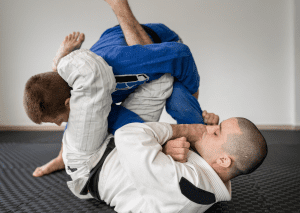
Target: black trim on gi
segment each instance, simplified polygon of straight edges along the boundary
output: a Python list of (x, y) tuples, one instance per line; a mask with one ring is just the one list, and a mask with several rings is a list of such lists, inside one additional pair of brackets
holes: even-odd
[(124, 75), (120, 76), (115, 76), (116, 82), (119, 83), (134, 82), (138, 81), (138, 79), (136, 75)]
[(190, 200), (198, 204), (207, 205), (209, 205), (215, 203), (216, 201), (215, 195), (212, 193), (201, 189), (193, 185), (193, 184), (183, 177), (182, 177), (179, 183), (181, 191), (182, 194)]
[(161, 43), (161, 40), (154, 30), (153, 30), (149, 27), (145, 25), (141, 25), (146, 32), (152, 37), (154, 43)]
[(104, 153), (102, 157), (95, 167), (91, 170), (88, 181), (87, 182), (83, 188), (80, 193), (80, 195), (85, 195), (89, 192), (94, 198), (100, 201), (102, 201), (101, 200), (98, 188), (99, 178), (100, 172), (102, 168), (104, 162), (109, 153), (115, 148), (114, 138), (111, 138)]

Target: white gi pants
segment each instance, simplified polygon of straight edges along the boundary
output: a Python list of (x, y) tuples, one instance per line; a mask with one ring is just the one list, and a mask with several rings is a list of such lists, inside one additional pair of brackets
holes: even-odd
[(123, 101), (121, 105), (137, 114), (146, 122), (158, 122), (166, 102), (166, 99), (171, 96), (173, 90), (173, 86), (174, 78), (168, 73), (157, 79), (145, 84), (141, 85)]

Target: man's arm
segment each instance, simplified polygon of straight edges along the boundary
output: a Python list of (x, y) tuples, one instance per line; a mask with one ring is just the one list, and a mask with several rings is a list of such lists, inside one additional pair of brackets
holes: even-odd
[[(162, 153), (162, 145), (172, 137), (172, 131), (177, 131), (176, 126), (172, 127), (168, 124), (164, 123), (152, 122), (154, 123), (146, 123), (142, 124), (136, 123), (129, 124), (116, 131), (115, 142), (120, 162), (122, 166), (140, 195), (149, 201), (156, 200), (160, 202), (149, 202), (151, 206), (147, 206), (151, 212), (177, 212), (189, 203), (189, 198), (183, 195), (179, 182), (183, 178), (195, 186), (206, 191), (211, 191), (211, 184), (205, 180), (206, 175), (202, 175), (193, 169), (194, 165), (187, 163), (183, 164), (174, 162), (170, 157)], [(197, 156), (193, 153), (189, 151), (189, 155)], [(204, 180), (207, 184), (203, 184)], [(162, 203), (167, 205), (161, 205)]]
[[(163, 150), (162, 150), (166, 155), (170, 155), (174, 160), (179, 162), (183, 162), (183, 163), (187, 161), (187, 155), (189, 147), (192, 146), (194, 149), (194, 145), (195, 141), (199, 140), (200, 137), (202, 137), (204, 132), (205, 132), (205, 128), (203, 125), (197, 124), (192, 125), (190, 124), (182, 124), (180, 125), (171, 125), (173, 133), (173, 135), (170, 140), (163, 145)], [(202, 114), (204, 120), (207, 125), (218, 125), (219, 123), (219, 116), (213, 113), (208, 113), (205, 109)]]
[(69, 86), (73, 88), (70, 103), (71, 110), (69, 116), (68, 127), (64, 134), (64, 138), (67, 138), (69, 145), (74, 149), (85, 151), (92, 151), (97, 149), (104, 140), (107, 134), (107, 117), (111, 109), (112, 100), (110, 94), (115, 90), (115, 80), (112, 72), (112, 68), (100, 57), (88, 50), (82, 49), (73, 52), (62, 58), (57, 68), (58, 72), (63, 79), (67, 82)]
[[(199, 124), (171, 124), (172, 130), (173, 130), (173, 134), (170, 140), (173, 140), (177, 138), (184, 137), (188, 140), (187, 141), (191, 143), (191, 145), (192, 145), (203, 136), (203, 133), (206, 132), (206, 128), (205, 125)], [(213, 113), (208, 113), (205, 109), (202, 114), (204, 120), (207, 125), (218, 125), (219, 123), (219, 116)]]
[[(162, 146), (171, 136), (172, 130), (169, 124), (159, 123), (147, 123), (143, 124), (133, 123), (125, 126), (116, 131), (115, 138), (115, 142), (119, 157), (122, 167), (126, 172), (133, 184), (140, 194), (142, 196), (149, 201), (154, 200), (160, 200), (160, 203), (168, 203), (168, 206), (160, 204), (156, 202), (151, 202), (151, 206), (148, 210), (156, 212), (178, 212), (178, 206), (185, 206), (188, 200), (181, 193), (179, 187), (173, 187), (178, 185), (178, 179), (184, 174), (189, 176), (194, 174), (190, 174), (188, 169), (183, 165), (175, 163), (172, 159), (161, 152)], [(178, 195), (176, 196), (169, 196), (171, 195)]]

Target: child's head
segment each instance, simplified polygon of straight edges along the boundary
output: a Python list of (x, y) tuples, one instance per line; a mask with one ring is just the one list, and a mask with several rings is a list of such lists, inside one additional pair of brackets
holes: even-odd
[(55, 118), (68, 110), (65, 104), (67, 99), (69, 99), (71, 95), (71, 89), (61, 76), (56, 72), (45, 72), (47, 73), (42, 73), (32, 76), (27, 82), (25, 88), (23, 102), (24, 107), (27, 114), (30, 119), (35, 123), (40, 124), (44, 122), (45, 118)]

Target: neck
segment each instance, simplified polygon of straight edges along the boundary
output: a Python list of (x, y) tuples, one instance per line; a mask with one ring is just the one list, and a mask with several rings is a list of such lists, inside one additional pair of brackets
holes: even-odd
[(229, 183), (228, 182), (231, 178), (230, 170), (229, 172), (228, 169), (222, 167), (216, 164), (212, 164), (211, 166), (215, 171), (223, 182), (225, 184)]
[(218, 174), (221, 179), (225, 185), (226, 183), (227, 185), (228, 181), (232, 178), (230, 178), (226, 175), (222, 174)]

